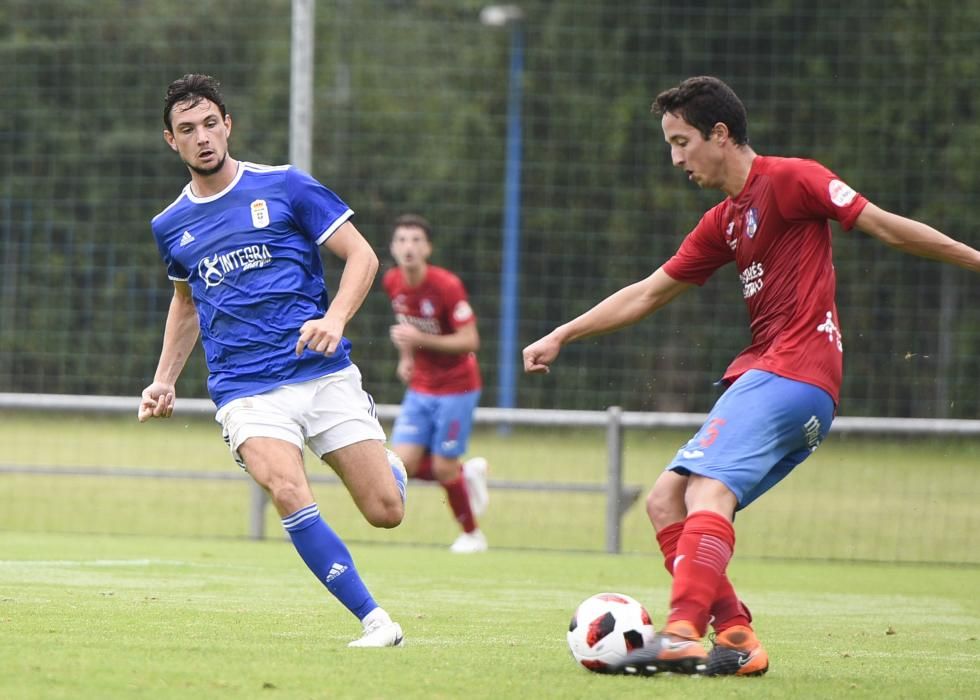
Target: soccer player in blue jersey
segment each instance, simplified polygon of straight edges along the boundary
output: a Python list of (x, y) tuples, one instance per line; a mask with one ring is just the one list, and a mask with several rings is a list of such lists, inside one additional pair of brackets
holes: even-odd
[[(215, 78), (190, 73), (170, 84), (165, 98), (164, 139), (189, 169), (191, 179), (178, 198), (152, 220), (152, 231), (174, 286), (158, 366), (152, 383), (143, 390), (138, 420), (172, 416), (177, 378), (200, 335), (209, 370), (208, 386), (225, 439), (238, 463), (268, 492), (298, 553), (320, 582), (363, 623), (363, 635), (348, 645), (354, 647), (402, 646), (402, 629), (368, 592), (344, 543), (322, 518), (304, 470), (304, 443), (336, 471), (367, 521), (377, 527), (394, 528), (404, 516), (406, 474), (398, 458), (384, 448), (385, 435), (350, 355), (351, 344), (343, 331), (370, 290), (379, 265), (373, 249), (351, 222), (352, 210), (320, 182), (292, 166), (263, 166), (232, 159), (227, 148), (232, 126)], [(319, 255), (321, 246), (345, 262), (334, 299), (328, 298)]]

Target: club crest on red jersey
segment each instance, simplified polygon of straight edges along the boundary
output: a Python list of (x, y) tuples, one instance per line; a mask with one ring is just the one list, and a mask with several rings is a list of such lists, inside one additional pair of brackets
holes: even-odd
[(745, 227), (745, 233), (748, 238), (753, 238), (758, 229), (758, 210), (754, 207), (749, 209), (746, 214)]

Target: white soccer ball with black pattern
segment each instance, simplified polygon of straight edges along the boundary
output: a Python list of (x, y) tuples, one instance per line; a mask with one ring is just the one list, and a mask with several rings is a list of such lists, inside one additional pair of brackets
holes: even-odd
[(606, 592), (591, 596), (580, 604), (571, 619), (567, 636), (567, 641), (572, 655), (577, 663), (593, 672), (602, 673), (612, 670), (621, 663), (628, 653), (650, 644), (655, 633), (649, 613), (638, 601), (625, 594)]

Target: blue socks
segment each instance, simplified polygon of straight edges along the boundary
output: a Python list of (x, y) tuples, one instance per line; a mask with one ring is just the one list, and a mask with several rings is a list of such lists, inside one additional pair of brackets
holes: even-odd
[(282, 523), (301, 557), (320, 582), (353, 614), (360, 620), (378, 606), (368, 591), (355, 568), (350, 552), (342, 541), (325, 522), (320, 515), (318, 507), (315, 502), (282, 519)]

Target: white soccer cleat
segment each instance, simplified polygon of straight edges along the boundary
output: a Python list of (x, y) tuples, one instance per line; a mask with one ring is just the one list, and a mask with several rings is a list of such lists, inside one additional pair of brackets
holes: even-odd
[(469, 497), (470, 506), (474, 515), (478, 517), (485, 512), (489, 502), (489, 493), (487, 480), (488, 468), (488, 461), (481, 457), (474, 457), (464, 463), (462, 469)]
[(450, 548), (451, 552), (464, 554), (484, 552), (488, 550), (488, 544), (485, 535), (478, 529), (468, 533), (461, 533)]
[(362, 636), (348, 644), (348, 647), (369, 648), (400, 647), (404, 645), (404, 637), (400, 625), (392, 621), (387, 613), (378, 608), (367, 616), (364, 621), (364, 630)]

